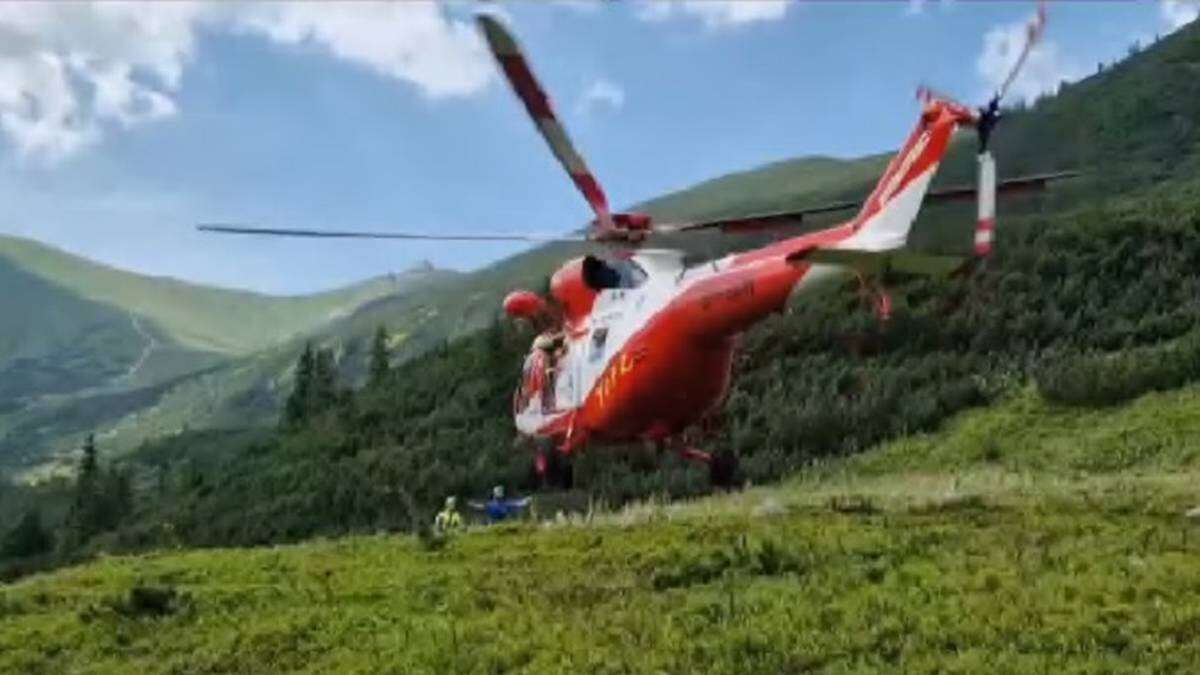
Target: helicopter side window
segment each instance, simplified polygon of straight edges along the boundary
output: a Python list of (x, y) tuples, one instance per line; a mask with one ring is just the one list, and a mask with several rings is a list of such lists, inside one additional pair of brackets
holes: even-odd
[(591, 348), (588, 360), (593, 363), (599, 361), (604, 354), (608, 331), (608, 327), (601, 327), (594, 330), (591, 337)]
[(592, 256), (588, 256), (584, 258), (583, 271), (584, 280), (587, 285), (595, 290), (618, 289), (633, 289), (644, 283), (648, 274), (632, 260), (612, 260), (608, 261)]

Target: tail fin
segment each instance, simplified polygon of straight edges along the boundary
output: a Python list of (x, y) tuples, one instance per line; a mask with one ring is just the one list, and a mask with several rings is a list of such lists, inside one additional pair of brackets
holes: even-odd
[(869, 251), (885, 251), (903, 247), (933, 177), (948, 148), (951, 137), (960, 124), (969, 123), (972, 118), (972, 112), (957, 104), (939, 99), (928, 101), (916, 127), (902, 148), (891, 161), (874, 189), (851, 224), (854, 233), (840, 243), (837, 247)]

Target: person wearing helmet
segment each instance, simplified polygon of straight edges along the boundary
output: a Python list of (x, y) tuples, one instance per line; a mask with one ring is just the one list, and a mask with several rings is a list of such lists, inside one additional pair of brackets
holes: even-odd
[(435, 516), (434, 529), (438, 534), (449, 534), (459, 531), (462, 527), (462, 519), (457, 509), (456, 497), (452, 496), (448, 496), (445, 501), (444, 509)]
[(498, 485), (493, 488), (491, 499), (486, 502), (472, 502), (468, 504), (474, 509), (485, 513), (490, 523), (502, 522), (518, 514), (531, 503), (531, 496), (518, 499), (506, 499), (504, 487)]

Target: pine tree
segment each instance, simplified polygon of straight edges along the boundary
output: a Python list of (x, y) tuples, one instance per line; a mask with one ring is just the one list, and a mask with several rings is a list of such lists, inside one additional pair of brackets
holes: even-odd
[(316, 351), (309, 395), (309, 402), (307, 411), (310, 416), (319, 414), (333, 407), (337, 400), (337, 376), (335, 359), (332, 350), (324, 347)]
[(100, 473), (94, 434), (88, 434), (83, 445), (73, 500), (67, 516), (67, 536), (64, 542), (70, 547), (80, 546), (100, 530), (101, 523), (104, 517), (99, 485)]
[(105, 530), (114, 529), (132, 512), (133, 504), (133, 493), (131, 481), (127, 471), (113, 468), (106, 472), (103, 493), (100, 500), (102, 505), (99, 518), (99, 528)]
[(293, 389), (285, 403), (283, 421), (283, 425), (288, 428), (296, 428), (302, 425), (308, 418), (315, 363), (315, 359), (312, 345), (310, 341), (305, 346), (304, 350), (298, 360), (295, 373)]
[(5, 535), (0, 545), (0, 555), (5, 557), (20, 558), (42, 554), (50, 550), (53, 543), (50, 536), (46, 531), (43, 526), (40, 514), (35, 507), (26, 512), (16, 526)]
[(375, 332), (371, 349), (368, 380), (368, 387), (377, 388), (385, 382), (390, 371), (390, 352), (387, 342), (387, 331), (385, 326), (380, 324)]
[(99, 471), (98, 465), (97, 452), (94, 434), (88, 434), (83, 445), (78, 477), (79, 485), (83, 486), (94, 487)]

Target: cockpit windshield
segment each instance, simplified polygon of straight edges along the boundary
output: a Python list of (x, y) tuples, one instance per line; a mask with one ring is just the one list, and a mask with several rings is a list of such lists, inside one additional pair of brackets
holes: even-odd
[(588, 256), (584, 259), (583, 272), (585, 281), (588, 286), (596, 290), (615, 289), (631, 289), (636, 288), (643, 284), (648, 276), (644, 269), (631, 259), (605, 260), (592, 256)]

